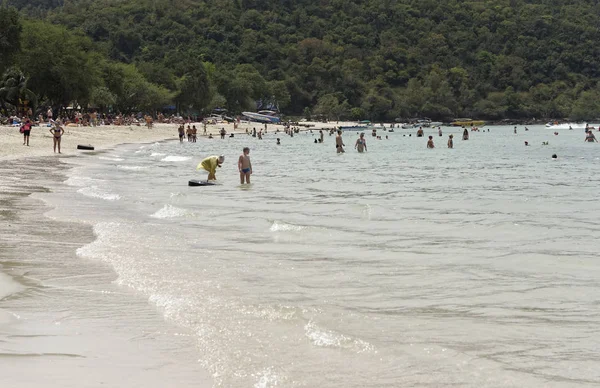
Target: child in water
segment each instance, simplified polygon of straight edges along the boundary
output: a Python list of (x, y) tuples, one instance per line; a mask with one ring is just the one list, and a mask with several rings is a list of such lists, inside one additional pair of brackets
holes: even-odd
[(435, 148), (433, 140), (433, 136), (429, 136), (427, 144), (427, 148), (430, 149), (431, 149)]
[(448, 148), (452, 149), (453, 147), (453, 135), (451, 134), (449, 135), (448, 144)]
[(250, 176), (252, 173), (252, 165), (249, 156), (250, 150), (247, 146), (243, 150), (243, 154), (239, 158), (238, 163), (238, 167), (240, 174), (240, 178), (241, 184), (250, 184)]

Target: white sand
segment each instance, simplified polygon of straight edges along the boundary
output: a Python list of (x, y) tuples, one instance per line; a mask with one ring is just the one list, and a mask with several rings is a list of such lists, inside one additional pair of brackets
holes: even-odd
[[(178, 138), (177, 124), (155, 124), (152, 130), (142, 126), (110, 126), (88, 127), (65, 127), (65, 133), (62, 138), (61, 150), (63, 155), (74, 155), (80, 152), (76, 149), (78, 145), (92, 145), (97, 150), (107, 149), (123, 143), (145, 143)], [(47, 126), (33, 127), (31, 133), (29, 147), (23, 145), (23, 136), (19, 131), (19, 127), (0, 126), (0, 159), (4, 160), (25, 157), (32, 157), (53, 155), (53, 138)], [(208, 125), (207, 132), (217, 137), (220, 129), (224, 127), (228, 134), (233, 133), (244, 133), (248, 130), (265, 128), (263, 124), (242, 122), (238, 128), (234, 130), (234, 124), (222, 124)], [(357, 123), (337, 122), (323, 123), (309, 122), (302, 125), (313, 125), (312, 129), (327, 129), (342, 125), (353, 125)], [(283, 131), (283, 127), (279, 125), (268, 125), (268, 133), (277, 130)], [(203, 125), (199, 123), (191, 123), (197, 127), (199, 138), (203, 133)], [(309, 129), (302, 126), (301, 130)]]

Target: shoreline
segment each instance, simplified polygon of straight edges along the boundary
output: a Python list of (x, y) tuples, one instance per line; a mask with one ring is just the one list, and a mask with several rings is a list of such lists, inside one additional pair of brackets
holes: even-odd
[(56, 165), (51, 157), (20, 157), (6, 162), (0, 168), (0, 218), (4, 221), (0, 224), (0, 353), (5, 361), (0, 366), (0, 381), (14, 387), (47, 386), (51, 387), (134, 386), (163, 387), (212, 387), (212, 378), (198, 363), (198, 351), (186, 330), (166, 321), (156, 306), (132, 290), (113, 284), (117, 274), (105, 263), (85, 259), (76, 255), (76, 249), (96, 240), (91, 226), (80, 223), (59, 221), (46, 216), (53, 208), (35, 194), (49, 192), (53, 186), (60, 190), (68, 164)]

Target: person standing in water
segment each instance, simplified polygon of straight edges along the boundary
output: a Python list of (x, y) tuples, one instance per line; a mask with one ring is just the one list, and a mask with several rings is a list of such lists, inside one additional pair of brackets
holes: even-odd
[(342, 131), (340, 130), (338, 130), (338, 134), (336, 137), (336, 147), (337, 153), (345, 153), (344, 147), (345, 145), (343, 142), (342, 135)]
[(469, 140), (469, 133), (467, 129), (468, 128), (464, 128), (463, 135), (463, 140)]
[(448, 144), (448, 148), (451, 149), (453, 148), (453, 135), (451, 134), (449, 135)]
[(355, 149), (357, 149), (359, 153), (363, 153), (363, 152), (367, 151), (367, 146), (366, 141), (364, 138), (365, 134), (363, 133), (361, 133), (355, 144)]
[(433, 140), (433, 136), (429, 136), (427, 144), (427, 148), (430, 149), (431, 149), (435, 148)]
[(250, 184), (250, 177), (252, 173), (252, 166), (249, 155), (250, 151), (249, 147), (245, 147), (242, 154), (239, 158), (238, 163), (238, 169), (240, 173), (240, 178), (241, 184)]
[(60, 121), (57, 121), (54, 127), (49, 130), (50, 132), (53, 136), (53, 145), (54, 153), (56, 153), (56, 150), (58, 146), (58, 152), (60, 155), (61, 151), (61, 138), (64, 133), (64, 129), (60, 126)]
[(216, 171), (217, 167), (221, 167), (224, 162), (225, 158), (222, 154), (221, 156), (211, 156), (206, 158), (198, 165), (197, 169), (203, 169), (209, 172), (207, 181), (216, 180)]
[(185, 136), (185, 128), (183, 124), (178, 127), (178, 133), (180, 141), (180, 143), (182, 143)]
[(322, 130), (319, 130), (319, 142), (322, 143), (323, 143), (324, 139), (324, 134)]
[(441, 127), (438, 127), (438, 134), (441, 138), (443, 135)]
[(595, 136), (592, 131), (593, 130), (589, 130), (587, 133), (585, 140), (587, 142), (598, 142), (598, 141), (595, 137)]

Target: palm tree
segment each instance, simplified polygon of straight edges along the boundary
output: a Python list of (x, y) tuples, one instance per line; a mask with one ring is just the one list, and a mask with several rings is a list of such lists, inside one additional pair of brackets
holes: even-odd
[(5, 102), (17, 108), (22, 100), (28, 100), (32, 102), (31, 106), (35, 106), (37, 102), (37, 97), (27, 86), (28, 79), (20, 69), (12, 67), (8, 69), (3, 75), (0, 81), (0, 104), (4, 110), (5, 109)]

